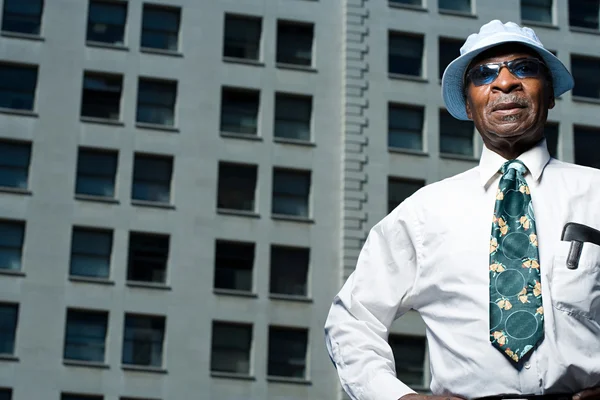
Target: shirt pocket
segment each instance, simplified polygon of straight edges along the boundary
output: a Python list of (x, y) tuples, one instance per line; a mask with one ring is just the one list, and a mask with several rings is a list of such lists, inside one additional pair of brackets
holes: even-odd
[(572, 243), (561, 241), (557, 247), (553, 261), (551, 283), (550, 281), (551, 300), (554, 308), (567, 313), (577, 318), (591, 320), (600, 324), (600, 246), (588, 242), (584, 242), (578, 268), (572, 270), (567, 267), (567, 259)]

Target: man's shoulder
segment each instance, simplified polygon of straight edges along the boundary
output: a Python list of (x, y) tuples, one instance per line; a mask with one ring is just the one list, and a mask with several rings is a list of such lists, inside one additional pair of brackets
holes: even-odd
[(581, 182), (582, 181), (591, 183), (600, 182), (600, 169), (576, 164), (563, 161), (552, 158), (547, 165), (544, 172), (550, 172), (551, 175), (556, 173), (561, 174), (571, 179)]

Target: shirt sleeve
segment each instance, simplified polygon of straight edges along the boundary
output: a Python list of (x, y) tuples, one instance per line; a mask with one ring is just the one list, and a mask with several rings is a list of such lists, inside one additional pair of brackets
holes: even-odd
[(353, 400), (395, 400), (414, 391), (396, 378), (393, 352), (387, 341), (389, 329), (394, 320), (411, 309), (411, 302), (418, 268), (415, 223), (402, 204), (371, 230), (359, 256), (356, 268), (333, 301), (325, 326), (326, 345), (330, 356), (336, 367), (343, 388)]

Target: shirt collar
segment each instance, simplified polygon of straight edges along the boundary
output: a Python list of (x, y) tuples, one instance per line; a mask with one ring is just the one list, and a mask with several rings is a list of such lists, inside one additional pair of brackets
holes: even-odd
[[(547, 149), (546, 139), (542, 139), (536, 146), (516, 157), (524, 163), (532, 177), (537, 181), (541, 176), (544, 168), (550, 159), (549, 153)], [(508, 160), (496, 153), (490, 150), (484, 144), (479, 166), (481, 182), (482, 186), (486, 187), (490, 181), (494, 178), (496, 173), (499, 173), (501, 167)]]

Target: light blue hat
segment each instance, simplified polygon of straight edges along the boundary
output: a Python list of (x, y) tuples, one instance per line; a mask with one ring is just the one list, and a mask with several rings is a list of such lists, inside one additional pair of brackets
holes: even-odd
[(479, 32), (469, 36), (460, 50), (461, 55), (450, 63), (444, 72), (442, 80), (442, 92), (444, 101), (449, 112), (456, 118), (460, 120), (468, 120), (465, 107), (464, 86), (464, 77), (466, 69), (475, 57), (489, 48), (509, 42), (516, 42), (529, 47), (536, 51), (541, 57), (550, 71), (553, 79), (554, 97), (558, 97), (567, 91), (573, 88), (574, 84), (573, 78), (563, 63), (555, 56), (545, 48), (532, 29), (526, 27), (522, 27), (510, 21), (505, 24), (498, 20), (494, 20), (482, 26)]

